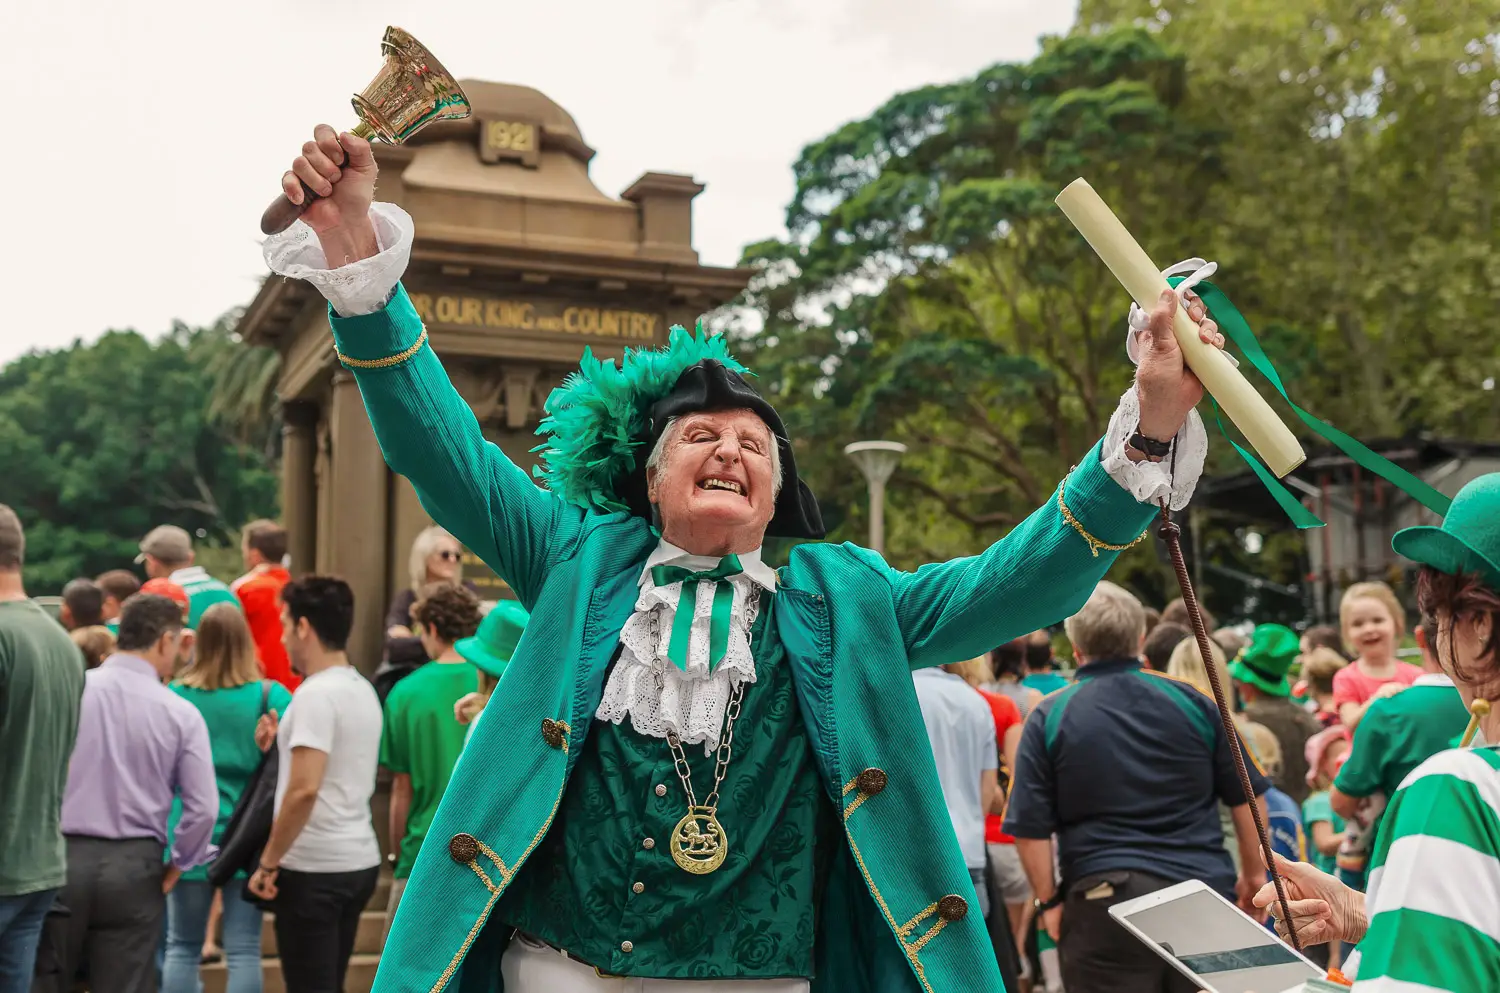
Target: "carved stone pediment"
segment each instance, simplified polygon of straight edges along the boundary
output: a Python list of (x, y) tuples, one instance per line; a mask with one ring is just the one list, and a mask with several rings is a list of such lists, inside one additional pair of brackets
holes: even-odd
[(529, 363), (501, 363), (490, 361), (461, 361), (449, 363), (450, 378), (483, 427), (502, 427), (512, 430), (520, 430), (535, 425), (540, 419), (543, 401), (551, 387), (540, 365)]
[(451, 360), (445, 363), (451, 381), (466, 401), (482, 425), (488, 424), (496, 419), (502, 403), (500, 395), (502, 383), (498, 364)]
[(519, 430), (531, 423), (533, 410), (540, 410), (533, 403), (534, 388), (541, 370), (535, 365), (520, 365), (507, 368), (503, 375), (503, 396), (505, 408), (505, 422), (507, 427), (513, 430)]

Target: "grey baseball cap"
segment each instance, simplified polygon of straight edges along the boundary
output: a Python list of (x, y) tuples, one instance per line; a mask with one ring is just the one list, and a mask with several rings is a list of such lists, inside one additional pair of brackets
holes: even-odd
[(192, 556), (192, 545), (191, 538), (187, 531), (174, 525), (161, 525), (151, 530), (139, 544), (140, 554), (134, 559), (137, 564), (144, 562), (146, 556), (150, 555), (166, 563), (173, 564), (185, 562)]

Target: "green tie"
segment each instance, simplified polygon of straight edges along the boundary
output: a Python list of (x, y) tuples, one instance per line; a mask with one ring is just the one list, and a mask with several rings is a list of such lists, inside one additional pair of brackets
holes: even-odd
[(690, 630), (695, 611), (699, 583), (706, 581), (714, 584), (710, 631), (709, 668), (711, 672), (724, 657), (727, 651), (733, 598), (733, 585), (720, 581), (744, 572), (737, 556), (732, 554), (723, 557), (714, 569), (696, 572), (680, 566), (656, 565), (651, 572), (652, 582), (659, 587), (681, 582), (682, 587), (668, 649), (668, 657), (682, 672), (687, 670)]

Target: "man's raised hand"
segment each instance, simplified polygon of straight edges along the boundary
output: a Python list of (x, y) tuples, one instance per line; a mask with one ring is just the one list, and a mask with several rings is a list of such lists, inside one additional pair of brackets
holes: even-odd
[(321, 198), (310, 203), (301, 218), (319, 237), (331, 268), (378, 254), (379, 249), (369, 217), (378, 170), (369, 142), (350, 133), (338, 134), (327, 124), (320, 124), (282, 178), (282, 188), (290, 202), (301, 205), (306, 198), (303, 183)]
[[(1140, 432), (1149, 439), (1166, 442), (1172, 439), (1185, 422), (1189, 413), (1202, 398), (1204, 390), (1196, 375), (1187, 367), (1172, 328), (1179, 298), (1175, 291), (1166, 290), (1161, 295), (1155, 308), (1151, 311), (1148, 328), (1138, 336), (1139, 355), (1136, 379), (1136, 387), (1140, 403)], [(1225, 341), (1215, 322), (1209, 319), (1202, 301), (1189, 289), (1183, 296), (1189, 316), (1198, 326), (1200, 341), (1222, 349)]]

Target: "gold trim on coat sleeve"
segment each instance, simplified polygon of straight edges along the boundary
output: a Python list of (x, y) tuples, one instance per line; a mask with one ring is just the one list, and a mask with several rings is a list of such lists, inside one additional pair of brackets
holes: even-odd
[(415, 356), (427, 342), (428, 336), (427, 329), (423, 326), (420, 336), (414, 344), (401, 352), (378, 359), (368, 360), (351, 358), (336, 350), (335, 353), (338, 360), (345, 366), (352, 369), (376, 369), (392, 367), (406, 362)]
[(1087, 543), (1093, 557), (1097, 558), (1101, 550), (1113, 552), (1122, 552), (1131, 548), (1145, 540), (1149, 533), (1149, 527), (1134, 540), (1126, 544), (1113, 544), (1102, 541), (1086, 529), (1073, 514), (1066, 504), (1064, 498), (1067, 480), (1077, 468), (1075, 465), (1058, 489), (1057, 504), (1063, 518)]

